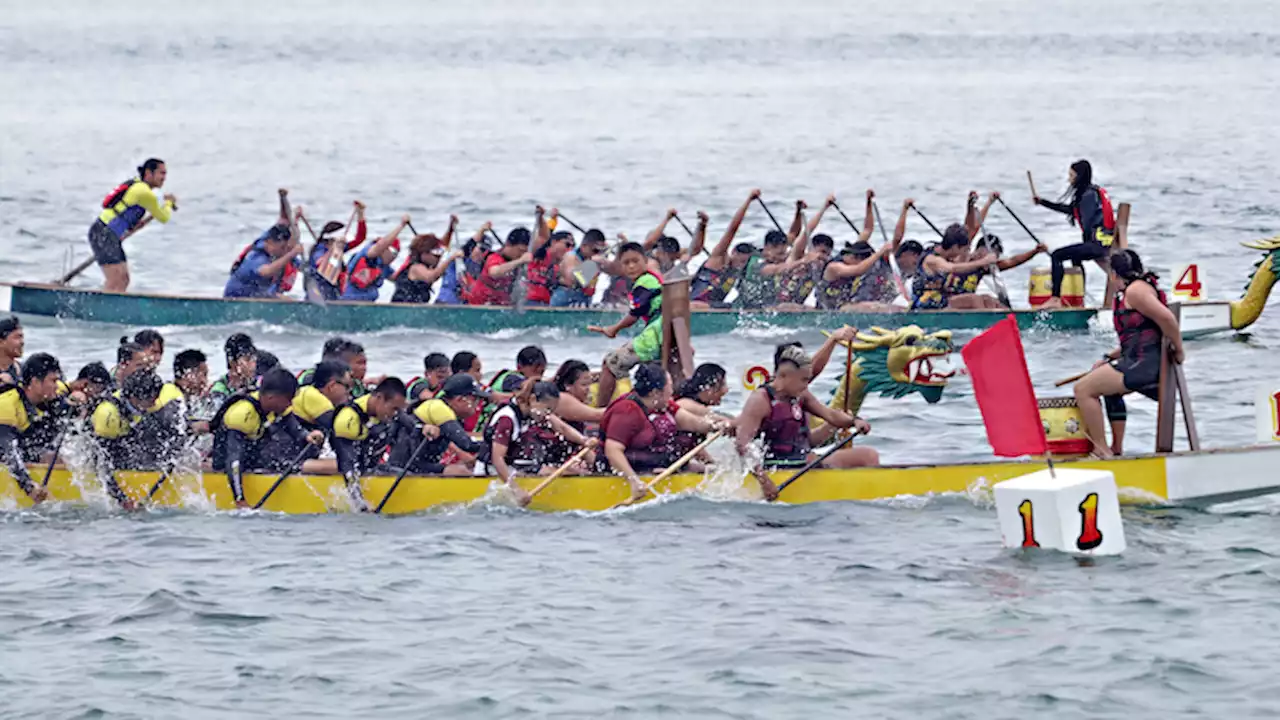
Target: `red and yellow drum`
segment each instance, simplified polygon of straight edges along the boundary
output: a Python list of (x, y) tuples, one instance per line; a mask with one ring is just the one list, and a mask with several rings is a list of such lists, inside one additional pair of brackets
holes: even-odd
[(1074, 456), (1087, 455), (1091, 449), (1091, 444), (1085, 432), (1082, 416), (1074, 398), (1039, 398), (1039, 412), (1050, 452), (1056, 456)]
[[(1083, 268), (1065, 268), (1062, 290), (1062, 300), (1065, 307), (1084, 307), (1084, 279)], [(1048, 301), (1052, 294), (1052, 287), (1051, 270), (1047, 268), (1034, 268), (1031, 274), (1029, 290), (1029, 304), (1033, 307), (1038, 307)]]

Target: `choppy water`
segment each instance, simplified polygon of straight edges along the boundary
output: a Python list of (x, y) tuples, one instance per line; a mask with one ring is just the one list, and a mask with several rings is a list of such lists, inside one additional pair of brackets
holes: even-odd
[[(908, 194), (938, 223), (956, 218), (968, 189), (1000, 188), (1051, 245), (1071, 241), (1073, 229), (1026, 206), (1023, 172), (1032, 168), (1045, 195), (1072, 159), (1088, 156), (1116, 199), (1134, 202), (1134, 245), (1162, 271), (1197, 260), (1213, 297), (1234, 297), (1256, 257), (1235, 243), (1275, 233), (1280, 221), (1274, 110), (1280, 98), (1280, 42), (1273, 3), (964, 3), (578, 3), (172, 3), (138, 15), (74, 0), (17, 8), (0, 18), (0, 279), (42, 280), (57, 275), (68, 242), (81, 254), (92, 207), (146, 155), (165, 157), (182, 208), (174, 222), (129, 241), (137, 290), (216, 293), (236, 252), (274, 218), (274, 188), (285, 185), (316, 215), (344, 218), (353, 194), (368, 202), (375, 232), (407, 209), (421, 230), (457, 211), (466, 225), (526, 222), (533, 202), (557, 205), (577, 220), (640, 236), (667, 206), (707, 209), (720, 229), (750, 187), (761, 186), (782, 212), (790, 199), (841, 192), (847, 211), (865, 186), (877, 188), (887, 221)], [(1274, 716), (1280, 703), (1269, 676), (1276, 659), (1277, 522), (1267, 501), (1229, 512), (1126, 510), (1130, 552), (1095, 564), (1001, 552), (993, 512), (980, 499), (954, 498), (793, 508), (682, 500), (615, 516), (540, 516), (489, 508), (398, 520), (167, 514), (132, 517), (66, 509), (0, 516), (0, 684), (4, 717), (426, 716), (997, 717)], [(1206, 445), (1250, 442), (1254, 388), (1275, 378), (1278, 320), (1274, 307), (1247, 339), (1194, 342), (1188, 369)], [(892, 462), (981, 458), (986, 451), (968, 387), (958, 383), (940, 404), (870, 400), (875, 443)], [(496, 371), (530, 340), (543, 344), (554, 364), (573, 356), (596, 362), (610, 343), (550, 333), (481, 338), (390, 332), (365, 337), (373, 372), (415, 374), (426, 351), (473, 349)], [(110, 356), (119, 328), (32, 321), (27, 351), (55, 350), (69, 367)], [(1090, 336), (1027, 336), (1037, 387), (1084, 368), (1113, 341), (1102, 327)], [(723, 362), (734, 376), (767, 358), (779, 336), (766, 328), (698, 340), (699, 360)], [(305, 330), (253, 328), (259, 342), (296, 368), (316, 358), (321, 338)], [(166, 329), (171, 351), (198, 346), (215, 355), (230, 328)], [(1133, 402), (1130, 447), (1151, 445), (1151, 405)], [(1026, 241), (998, 209), (988, 225), (1013, 249)], [(766, 220), (753, 212), (743, 236), (759, 236)], [(1023, 274), (1010, 279), (1014, 298), (1026, 296)]]

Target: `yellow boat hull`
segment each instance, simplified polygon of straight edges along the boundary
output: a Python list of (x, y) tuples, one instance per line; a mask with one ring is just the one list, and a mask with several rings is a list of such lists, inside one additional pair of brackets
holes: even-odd
[[(1123, 498), (1136, 502), (1210, 502), (1254, 496), (1279, 490), (1280, 477), (1272, 470), (1280, 460), (1280, 445), (1229, 450), (1126, 458), (1107, 461), (1059, 462), (1058, 467), (1104, 468), (1114, 473)], [(982, 492), (993, 484), (1043, 468), (1038, 462), (994, 462), (986, 463), (812, 471), (785, 490), (780, 500), (792, 504), (837, 501), (862, 501), (946, 493)], [(502, 503), (501, 494), (489, 477), (406, 477), (384, 508), (384, 514), (412, 514), (442, 507), (465, 505), (489, 498)], [(619, 478), (611, 476), (566, 476), (557, 480), (535, 498), (529, 509), (544, 512), (599, 511), (611, 508), (629, 497), (628, 486)], [(293, 514), (317, 514), (352, 510), (341, 476), (294, 476), (287, 479), (265, 503), (263, 510)], [(152, 501), (155, 506), (230, 511), (234, 506), (227, 479), (221, 474), (186, 475), (179, 473), (165, 482)], [(663, 481), (655, 488), (656, 494), (691, 493), (717, 499), (750, 501), (761, 499), (758, 484), (751, 478), (680, 474)], [(53, 501), (77, 504), (106, 503), (104, 490), (94, 477), (78, 477), (61, 467), (53, 471), (48, 488)], [(160, 475), (156, 472), (128, 471), (118, 473), (118, 480), (126, 495), (142, 502)], [(390, 476), (362, 478), (363, 497), (373, 506), (382, 501), (395, 480)], [(33, 503), (10, 478), (0, 479), (0, 502), (11, 508), (27, 508)], [(245, 496), (251, 505), (262, 497), (279, 476), (249, 475), (244, 478)], [(523, 488), (533, 490), (542, 478), (521, 478)], [(30, 466), (31, 476), (42, 479), (45, 467)], [(791, 476), (791, 471), (779, 471), (772, 476), (780, 483)]]

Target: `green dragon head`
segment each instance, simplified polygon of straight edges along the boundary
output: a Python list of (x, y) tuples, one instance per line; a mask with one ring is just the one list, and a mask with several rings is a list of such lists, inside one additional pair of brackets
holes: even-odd
[(838, 383), (830, 407), (856, 413), (867, 395), (874, 392), (884, 397), (901, 398), (913, 393), (919, 393), (929, 404), (938, 402), (949, 379), (955, 372), (941, 373), (934, 370), (934, 360), (945, 358), (954, 350), (951, 332), (946, 330), (927, 333), (919, 327), (912, 325), (893, 330), (873, 326), (869, 332), (859, 332), (851, 345), (857, 354), (852, 365), (852, 373), (848, 383), (842, 377)]

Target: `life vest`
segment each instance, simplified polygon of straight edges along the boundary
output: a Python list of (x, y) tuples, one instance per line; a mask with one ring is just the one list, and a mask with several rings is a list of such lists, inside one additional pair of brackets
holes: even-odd
[[(422, 391), (431, 389), (426, 378), (417, 375), (406, 384), (406, 393), (407, 399), (411, 402), (418, 401)], [(431, 394), (430, 399), (438, 398), (442, 391), (442, 387), (434, 389)]]
[(769, 383), (763, 386), (771, 405), (769, 414), (761, 424), (758, 436), (764, 439), (766, 460), (794, 460), (805, 457), (810, 449), (809, 430), (806, 413), (799, 398), (793, 398), (784, 403), (779, 401), (775, 392)]
[(394, 303), (406, 303), (425, 304), (430, 302), (433, 294), (433, 283), (411, 279), (406, 271), (413, 265), (422, 263), (410, 259), (391, 277), (396, 288), (390, 301)]
[[(277, 286), (280, 292), (289, 292), (294, 286), (298, 272), (298, 262), (296, 258), (286, 264), (281, 272), (277, 277)], [(233, 275), (237, 271), (247, 257), (254, 249), (259, 247), (259, 242), (255, 240), (244, 248), (231, 266), (230, 271)]]
[[(628, 461), (637, 472), (644, 472), (665, 466), (675, 459), (675, 453), (678, 431), (672, 404), (660, 412), (650, 412), (635, 393), (631, 393), (616, 401), (618, 403), (634, 403), (645, 416), (655, 437), (643, 447), (627, 447), (623, 452)], [(606, 462), (604, 453), (598, 453), (598, 461)]]
[(692, 299), (704, 302), (723, 302), (739, 280), (741, 272), (733, 267), (726, 261), (725, 266), (718, 270), (710, 268), (704, 264), (698, 270), (691, 285), (692, 291)]
[(121, 203), (126, 193), (135, 183), (141, 181), (136, 176), (121, 183), (104, 198), (102, 205), (103, 209), (111, 209)]
[(329, 292), (325, 294), (327, 299), (336, 299), (341, 293), (345, 292), (347, 281), (347, 275), (341, 252), (335, 250), (341, 245), (340, 240), (332, 239), (315, 243), (308, 255), (309, 270), (314, 278), (320, 283), (328, 286)]
[(468, 302), (475, 304), (508, 305), (511, 301), (511, 294), (519, 273), (514, 271), (505, 276), (496, 278), (486, 271), (490, 268), (490, 260), (495, 256), (502, 258), (500, 262), (494, 263), (494, 266), (508, 262), (500, 252), (491, 252), (486, 254), (478, 277), (474, 280), (470, 289), (470, 298)]
[(213, 445), (211, 457), (212, 466), (215, 470), (226, 471), (226, 441), (227, 431), (223, 424), (223, 419), (230, 408), (241, 400), (249, 402), (259, 417), (261, 424), (257, 437), (250, 437), (250, 441), (258, 441), (265, 437), (268, 429), (277, 420), (276, 416), (267, 414), (257, 398), (250, 394), (241, 392), (232, 395), (225, 400), (219, 408), (210, 422), (210, 426), (213, 437)]
[[(633, 283), (628, 293), (628, 299), (633, 309), (643, 309), (645, 314), (640, 318), (647, 325), (652, 323), (654, 319), (661, 317), (662, 299), (661, 291), (662, 285), (662, 277), (657, 273), (648, 270)], [(647, 307), (641, 308), (640, 302), (635, 293), (636, 288), (643, 288), (657, 291), (649, 300)]]
[(779, 294), (779, 301), (803, 304), (818, 285), (822, 279), (822, 273), (826, 266), (806, 266), (788, 274), (782, 283), (783, 287)]
[(383, 272), (384, 264), (376, 260), (370, 260), (367, 253), (363, 253), (358, 257), (353, 265), (347, 272), (347, 284), (361, 290), (367, 290), (380, 284), (383, 278)]
[[(1126, 289), (1116, 292), (1113, 316), (1113, 325), (1119, 340), (1123, 356), (1132, 361), (1140, 361), (1148, 353), (1158, 353), (1164, 335), (1157, 323), (1140, 312), (1127, 306), (1124, 301)], [(1149, 276), (1143, 280), (1149, 283), (1156, 291), (1161, 303), (1167, 305), (1166, 294), (1156, 286), (1154, 276)]]
[(926, 270), (925, 262), (928, 257), (937, 253), (937, 245), (926, 250), (919, 260), (918, 269), (915, 277), (914, 298), (912, 309), (941, 309), (947, 306), (947, 297), (945, 293), (948, 273), (931, 273)]
[(893, 303), (899, 293), (894, 281), (892, 268), (887, 258), (881, 258), (869, 271), (862, 276), (862, 281), (854, 293), (853, 302), (868, 302)]
[(556, 285), (560, 270), (560, 262), (552, 262), (549, 255), (543, 247), (544, 253), (542, 258), (535, 258), (527, 267), (527, 298), (534, 301), (546, 303), (550, 301), (551, 291)]
[(735, 306), (747, 308), (760, 308), (773, 305), (777, 302), (778, 290), (778, 275), (766, 276), (761, 274), (760, 269), (766, 263), (761, 256), (753, 256), (748, 262), (738, 282), (738, 295), (736, 299)]
[[(1095, 185), (1090, 188), (1098, 193), (1102, 217), (1102, 229), (1108, 233), (1113, 233), (1116, 226), (1116, 221), (1112, 203), (1107, 192), (1104, 188)], [(1077, 225), (1081, 225), (1081, 218), (1078, 204), (1073, 210), (1073, 214)]]
[[(821, 309), (837, 310), (847, 304), (852, 303), (857, 292), (860, 288), (863, 280), (863, 276), (854, 276), (831, 281), (822, 281), (817, 297), (817, 306)], [(835, 263), (843, 263), (841, 259), (837, 258), (828, 262), (828, 265)]]

